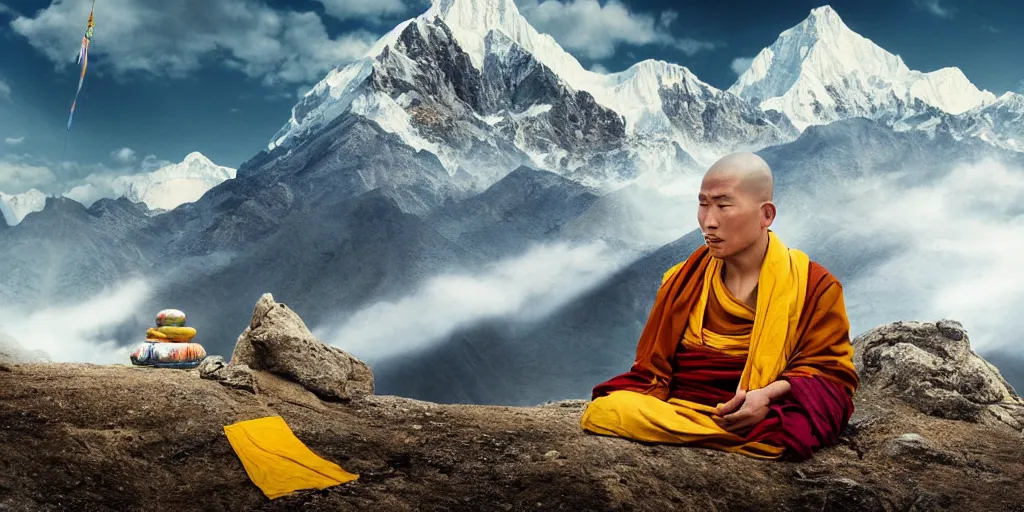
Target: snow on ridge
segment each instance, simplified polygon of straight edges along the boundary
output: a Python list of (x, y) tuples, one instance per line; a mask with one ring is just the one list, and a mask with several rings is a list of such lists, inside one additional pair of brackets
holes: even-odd
[(196, 201), (212, 188), (227, 180), (236, 178), (236, 169), (214, 164), (204, 155), (198, 152), (192, 152), (185, 157), (182, 162), (167, 165), (153, 171), (119, 176), (109, 179), (95, 177), (87, 178), (87, 183), (73, 188), (63, 195), (88, 207), (98, 200), (104, 198), (114, 199), (124, 197), (133, 202), (145, 204), (150, 210), (171, 210), (183, 204)]
[(17, 194), (6, 194), (0, 191), (0, 216), (6, 221), (7, 225), (12, 226), (19, 224), (29, 213), (42, 211), (45, 206), (46, 194), (34, 188), (25, 192)]
[(432, 0), (431, 7), (419, 18), (432, 21), (437, 16), (451, 29), (457, 41), (478, 69), (482, 69), (485, 52), (485, 37), (493, 30), (501, 32), (531, 54), (573, 88), (579, 90), (586, 90), (600, 80), (600, 75), (587, 70), (570, 54), (563, 49), (550, 35), (539, 33), (519, 11), (513, 0)]
[[(773, 44), (759, 52), (748, 69), (727, 91), (758, 104), (764, 109), (774, 109), (786, 113), (799, 129), (836, 120), (844, 115), (838, 113), (840, 107), (847, 112), (866, 113), (878, 107), (891, 106), (893, 97), (907, 103), (917, 100), (955, 115), (995, 100), (995, 96), (974, 86), (959, 68), (949, 67), (926, 73), (910, 69), (900, 56), (890, 53), (873, 42), (850, 29), (829, 5), (813, 9), (808, 17), (799, 24), (782, 32)], [(815, 103), (823, 107), (821, 114), (815, 114)]]

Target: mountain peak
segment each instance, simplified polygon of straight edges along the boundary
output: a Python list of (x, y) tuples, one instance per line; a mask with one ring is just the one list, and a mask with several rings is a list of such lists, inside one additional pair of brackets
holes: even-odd
[(41, 211), (45, 207), (47, 199), (47, 195), (34, 188), (22, 193), (10, 195), (0, 192), (0, 220), (11, 226), (19, 224), (29, 213)]
[(825, 22), (835, 22), (842, 23), (841, 19), (836, 11), (829, 5), (824, 5), (813, 9), (812, 8), (808, 19), (813, 19)]
[(532, 55), (575, 89), (584, 90), (595, 83), (595, 74), (586, 71), (578, 61), (561, 47), (551, 35), (539, 33), (520, 12), (514, 0), (432, 0), (430, 9), (418, 18), (428, 20), (440, 18), (450, 29), (461, 47), (470, 57), (471, 61), (477, 69), (482, 69), (486, 50), (485, 41), (487, 35), (493, 31), (501, 32)]
[(442, 18), (448, 25), (465, 25), (478, 24), (483, 25), (502, 24), (521, 15), (513, 0), (431, 0), (431, 10)]
[(958, 68), (950, 67), (927, 73), (911, 70), (898, 55), (892, 54), (849, 28), (834, 9), (827, 5), (811, 10), (809, 15), (797, 25), (782, 32), (774, 43), (761, 51), (729, 91), (766, 109), (778, 110), (786, 114), (799, 129), (853, 116), (872, 116), (880, 112), (910, 108), (923, 104), (951, 114), (957, 114), (994, 100), (992, 93), (978, 90)]
[(811, 10), (809, 15), (800, 26), (816, 31), (820, 34), (838, 34), (845, 30), (849, 29), (835, 10), (831, 6), (825, 5)]
[(213, 165), (213, 162), (203, 154), (197, 151), (193, 151), (184, 157), (183, 163), (190, 164), (206, 164)]

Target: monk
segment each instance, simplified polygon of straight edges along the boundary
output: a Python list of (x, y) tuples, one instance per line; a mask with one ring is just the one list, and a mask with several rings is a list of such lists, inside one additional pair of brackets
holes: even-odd
[(584, 431), (654, 443), (665, 443), (710, 448), (766, 459), (806, 460), (821, 448), (834, 444), (853, 413), (852, 397), (858, 386), (841, 283), (800, 250), (787, 248), (770, 227), (777, 214), (773, 199), (773, 176), (766, 162), (753, 153), (735, 153), (719, 159), (704, 175), (699, 196), (698, 221), (706, 242), (683, 261), (666, 272), (638, 344), (631, 370), (596, 386), (581, 422)]

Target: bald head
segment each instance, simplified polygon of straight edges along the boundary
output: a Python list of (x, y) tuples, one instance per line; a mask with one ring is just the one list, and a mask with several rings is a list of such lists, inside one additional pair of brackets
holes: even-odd
[(744, 193), (748, 194), (757, 201), (773, 201), (773, 177), (770, 167), (760, 156), (750, 152), (739, 152), (727, 155), (721, 158), (712, 165), (705, 174), (704, 180), (715, 179), (713, 180), (734, 178), (738, 180), (737, 188)]
[(721, 158), (710, 167), (704, 176), (699, 194), (698, 220), (711, 255), (728, 260), (746, 254), (758, 254), (763, 257), (763, 244), (767, 242), (769, 229), (776, 215), (776, 207), (772, 201), (773, 191), (773, 178), (770, 168), (764, 160), (753, 153), (743, 152), (731, 154)]

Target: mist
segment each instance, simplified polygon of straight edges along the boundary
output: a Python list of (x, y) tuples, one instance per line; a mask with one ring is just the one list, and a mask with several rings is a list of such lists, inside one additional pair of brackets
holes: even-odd
[[(122, 345), (118, 340), (120, 327), (133, 319), (134, 313), (149, 296), (151, 289), (148, 283), (141, 280), (134, 280), (111, 287), (94, 298), (79, 304), (26, 311), (12, 309), (0, 311), (0, 332), (10, 335), (27, 351), (39, 350), (45, 353), (50, 361), (102, 364), (130, 364), (129, 356), (135, 345)], [(137, 337), (141, 343), (146, 333), (140, 332)]]
[(890, 256), (865, 269), (843, 284), (854, 334), (897, 320), (936, 321), (947, 317), (961, 322), (967, 330), (974, 348), (981, 351), (1005, 347), (1019, 341), (1016, 312), (1024, 309), (1024, 274), (1019, 265), (1024, 249), (1024, 171), (990, 159), (956, 166), (947, 174), (927, 183), (913, 184), (915, 171), (871, 177), (828, 190), (843, 190), (837, 197), (810, 197), (816, 218), (785, 222), (787, 232), (794, 232), (793, 238), (814, 248), (815, 242), (799, 232), (811, 222), (823, 224), (842, 234), (835, 240), (852, 252), (891, 247)]
[[(1024, 272), (1019, 265), (1024, 249), (1024, 169), (989, 159), (955, 166), (941, 173), (933, 169), (908, 169), (876, 173), (827, 184), (813, 182), (794, 190), (776, 190), (778, 217), (771, 227), (786, 245), (803, 250), (835, 274), (842, 283), (853, 336), (889, 322), (901, 320), (931, 322), (946, 318), (960, 321), (968, 332), (973, 348), (982, 352), (1010, 347), (1021, 340), (1015, 312), (1024, 310)], [(672, 189), (691, 211), (680, 220), (678, 211), (672, 211), (660, 221), (668, 225), (674, 219), (684, 226), (680, 233), (697, 228), (695, 197), (700, 181)]]
[(575, 246), (563, 243), (535, 246), (523, 254), (495, 262), (482, 273), (447, 274), (431, 278), (397, 302), (378, 302), (360, 310), (339, 326), (325, 326), (312, 331), (318, 338), (342, 349), (369, 363), (399, 355), (405, 355), (431, 347), (459, 329), (485, 320), (507, 318), (523, 321), (537, 320), (592, 288), (628, 262), (601, 241), (585, 245)]

